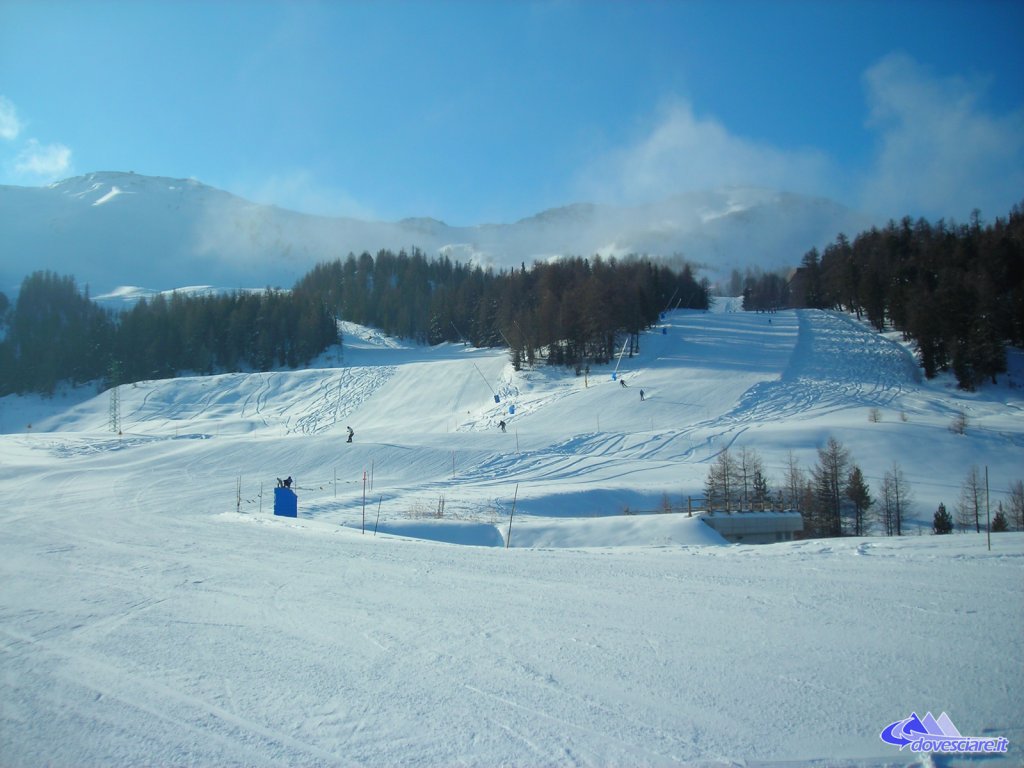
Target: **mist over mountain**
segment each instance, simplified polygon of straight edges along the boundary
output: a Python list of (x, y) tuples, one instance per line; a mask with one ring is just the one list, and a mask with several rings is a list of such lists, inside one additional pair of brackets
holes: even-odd
[(623, 256), (632, 253), (658, 256), (682, 255), (712, 281), (749, 266), (771, 269), (795, 266), (810, 247), (822, 247), (842, 231), (852, 236), (872, 223), (863, 216), (830, 200), (759, 188), (735, 187), (681, 195), (651, 204), (628, 207), (583, 203), (547, 210), (513, 223), (451, 226), (432, 218), (409, 218), (394, 222), (310, 215), (252, 202), (193, 180), (152, 177), (132, 173), (100, 172), (72, 178), (44, 187), (0, 186), (0, 290), (13, 295), (25, 276), (41, 268), (72, 276), (95, 297), (137, 296), (140, 290), (288, 287), (318, 263), (355, 253), (418, 248), (431, 256), (444, 254), (455, 260), (502, 268), (565, 255)]

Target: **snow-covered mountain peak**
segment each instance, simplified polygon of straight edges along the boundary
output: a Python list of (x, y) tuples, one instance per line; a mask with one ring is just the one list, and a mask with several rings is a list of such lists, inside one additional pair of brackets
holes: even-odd
[(399, 221), (397, 225), (413, 232), (417, 232), (433, 236), (442, 233), (450, 228), (443, 221), (430, 217), (409, 217)]
[(69, 178), (51, 184), (46, 189), (54, 190), (71, 197), (82, 198), (94, 193), (105, 194), (115, 188), (127, 192), (147, 194), (158, 194), (162, 192), (176, 192), (186, 190), (215, 189), (193, 179), (181, 179), (149, 176), (128, 172), (102, 171)]
[(532, 225), (555, 226), (567, 223), (576, 223), (590, 221), (600, 209), (598, 205), (590, 203), (574, 203), (568, 205), (547, 209), (536, 214), (518, 221), (517, 225)]
[(159, 291), (200, 284), (227, 287), (289, 286), (320, 262), (364, 252), (418, 248), (429, 256), (448, 254), (500, 269), (560, 256), (645, 254), (655, 257), (680, 255), (701, 266), (712, 280), (749, 266), (771, 269), (795, 266), (810, 247), (823, 247), (841, 231), (851, 235), (870, 224), (864, 218), (834, 202), (762, 188), (736, 187), (689, 193), (642, 205), (620, 206), (582, 202), (550, 209), (512, 223), (457, 227), (426, 216), (387, 222), (314, 216), (249, 201), (195, 180), (106, 171), (70, 178), (42, 188), (0, 186), (0, 292), (15, 293), (24, 277), (40, 268), (74, 276), (80, 285), (89, 284), (96, 295), (123, 285), (143, 285)]

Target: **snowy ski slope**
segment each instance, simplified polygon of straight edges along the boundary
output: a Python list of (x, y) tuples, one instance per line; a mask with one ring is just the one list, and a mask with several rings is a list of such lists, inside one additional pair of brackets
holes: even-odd
[[(420, 349), (349, 326), (344, 351), (327, 353), (318, 368), (137, 383), (120, 387), (121, 436), (109, 432), (109, 397), (71, 393), (49, 400), (6, 398), (0, 401), (0, 487), (7, 504), (0, 550), (0, 631), (4, 673), (0, 687), (0, 765), (702, 765), (890, 766), (969, 765), (959, 759), (902, 753), (878, 738), (882, 728), (915, 712), (946, 712), (963, 734), (1006, 737), (1012, 751), (984, 765), (1019, 765), (1024, 754), (1021, 720), (1024, 534), (971, 535), (805, 541), (757, 547), (729, 546), (695, 517), (641, 513), (700, 494), (709, 463), (724, 447), (754, 447), (776, 481), (791, 450), (806, 468), (830, 434), (846, 444), (876, 493), (883, 473), (898, 459), (915, 492), (911, 534), (927, 527), (939, 500), (951, 507), (969, 464), (988, 465), (995, 503), (1024, 468), (1024, 398), (1010, 382), (969, 396), (921, 379), (906, 350), (847, 316), (811, 311), (746, 315), (723, 301), (715, 312), (677, 312), (642, 337), (639, 356), (609, 366), (582, 377), (546, 368), (515, 373), (503, 352), (450, 345)], [(297, 480), (299, 519), (270, 515), (275, 477)], [(967, 435), (952, 434), (949, 421), (961, 410), (969, 416)]]

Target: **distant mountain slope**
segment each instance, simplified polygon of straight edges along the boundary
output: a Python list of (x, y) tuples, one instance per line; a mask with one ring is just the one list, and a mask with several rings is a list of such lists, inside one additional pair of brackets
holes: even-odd
[(313, 216), (255, 203), (192, 180), (152, 177), (129, 173), (102, 172), (73, 178), (40, 188), (0, 186), (0, 290), (13, 294), (26, 274), (41, 268), (72, 275), (96, 297), (127, 285), (156, 290), (208, 285), (226, 288), (288, 287), (317, 263), (354, 253), (420, 248), (430, 255), (447, 254), (453, 259), (504, 267), (562, 255), (645, 253), (658, 256), (681, 255), (703, 267), (712, 279), (755, 264), (768, 269), (795, 265), (808, 248), (827, 244), (840, 230), (852, 234), (869, 224), (864, 218), (832, 201), (763, 189), (735, 188), (688, 194), (638, 208), (579, 204), (548, 210), (514, 223), (456, 227), (426, 217), (387, 222)]

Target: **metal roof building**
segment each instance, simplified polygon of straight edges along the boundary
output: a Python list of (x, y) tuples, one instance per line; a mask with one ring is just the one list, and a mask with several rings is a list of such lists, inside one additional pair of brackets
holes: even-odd
[(759, 544), (793, 540), (794, 534), (803, 530), (803, 516), (797, 511), (771, 512), (761, 512), (711, 513), (702, 515), (703, 521), (732, 543)]

